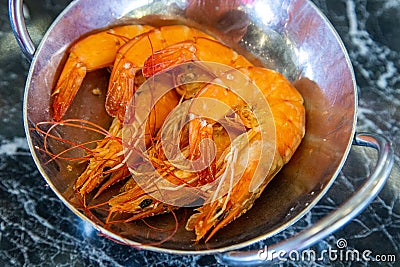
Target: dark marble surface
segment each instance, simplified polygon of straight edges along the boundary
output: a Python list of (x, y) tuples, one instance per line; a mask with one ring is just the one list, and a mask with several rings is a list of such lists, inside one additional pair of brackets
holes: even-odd
[[(29, 64), (22, 55), (11, 32), (8, 20), (6, 0), (0, 3), (0, 266), (220, 266), (213, 256), (177, 256), (137, 250), (133, 248), (117, 244), (101, 236), (63, 205), (41, 177), (30, 156), (25, 139), (22, 118), (22, 100), (25, 80), (29, 69)], [(399, 0), (313, 0), (315, 4), (325, 13), (343, 39), (352, 60), (359, 90), (359, 109), (357, 130), (381, 133), (391, 139), (395, 148), (395, 165), (389, 180), (377, 198), (357, 217), (332, 235), (320, 241), (310, 248), (318, 253), (326, 249), (337, 248), (337, 241), (343, 237), (347, 242), (347, 249), (360, 251), (371, 250), (373, 255), (395, 255), (397, 262), (337, 261), (325, 256), (323, 260), (296, 262), (280, 262), (275, 264), (287, 266), (400, 266), (400, 153), (398, 149), (400, 142), (400, 4)], [(320, 218), (338, 207), (357, 187), (367, 175), (376, 158), (374, 153), (362, 148), (354, 148), (333, 187), (314, 209), (297, 223), (267, 242), (279, 241), (311, 225)], [(50, 23), (69, 1), (37, 0), (28, 2), (28, 14), (27, 23), (35, 43), (39, 42)], [(265, 244), (261, 241), (251, 248), (262, 248)]]

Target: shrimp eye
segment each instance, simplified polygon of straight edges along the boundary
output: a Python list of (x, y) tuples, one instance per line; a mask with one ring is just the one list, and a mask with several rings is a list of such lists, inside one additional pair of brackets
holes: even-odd
[(145, 208), (152, 204), (152, 199), (145, 199), (139, 204), (140, 208), (144, 209)]

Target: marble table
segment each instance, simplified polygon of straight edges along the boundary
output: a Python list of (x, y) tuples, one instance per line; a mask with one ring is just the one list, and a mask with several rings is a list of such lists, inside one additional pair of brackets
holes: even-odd
[[(19, 49), (9, 26), (6, 0), (0, 3), (0, 266), (221, 266), (213, 256), (185, 256), (169, 255), (145, 251), (117, 244), (101, 236), (63, 205), (41, 177), (30, 155), (24, 135), (22, 120), (22, 98), (29, 65)], [(400, 29), (400, 0), (313, 0), (330, 20), (343, 40), (353, 64), (359, 91), (359, 107), (357, 131), (368, 131), (382, 134), (391, 139), (395, 148), (395, 164), (389, 180), (379, 195), (360, 215), (333, 234), (318, 242), (309, 249), (319, 253), (325, 250), (338, 248), (340, 241), (346, 241), (346, 250), (370, 251), (371, 261), (340, 261), (326, 255), (319, 259), (298, 261), (276, 262), (278, 266), (400, 266), (400, 153), (398, 149), (400, 145)], [(332, 188), (316, 207), (296, 224), (273, 238), (272, 243), (281, 240), (311, 225), (326, 214), (334, 210), (352, 193), (368, 174), (376, 158), (375, 154), (363, 148), (353, 148), (345, 165)], [(36, 0), (27, 2), (27, 23), (34, 42), (38, 43), (54, 18), (70, 1), (66, 0)], [(251, 248), (263, 248), (265, 243), (259, 242)], [(373, 260), (384, 260), (379, 263)]]

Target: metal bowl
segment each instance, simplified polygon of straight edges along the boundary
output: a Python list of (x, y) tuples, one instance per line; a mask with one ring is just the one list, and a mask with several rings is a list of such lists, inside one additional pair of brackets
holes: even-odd
[[(24, 123), (31, 152), (39, 170), (57, 196), (77, 215), (111, 238), (126, 244), (154, 251), (181, 254), (207, 254), (223, 252), (220, 258), (230, 263), (259, 263), (263, 260), (256, 251), (244, 252), (233, 251), (270, 237), (290, 226), (307, 213), (326, 193), (340, 171), (353, 144), (369, 146), (379, 150), (378, 163), (371, 175), (357, 192), (340, 208), (310, 228), (287, 240), (271, 247), (274, 251), (300, 249), (326, 236), (357, 215), (378, 193), (389, 175), (393, 161), (393, 152), (389, 141), (377, 134), (356, 134), (357, 89), (351, 64), (346, 51), (338, 35), (325, 17), (311, 2), (304, 0), (206, 1), (165, 0), (159, 1), (131, 0), (77, 0), (72, 2), (51, 25), (37, 49), (33, 46), (25, 27), (22, 14), (22, 1), (9, 0), (10, 17), (14, 32), (24, 53), (32, 62), (26, 85), (24, 104)], [(218, 232), (209, 242), (194, 244), (192, 240), (194, 235), (181, 226), (169, 241), (156, 244), (171, 233), (152, 233), (147, 225), (141, 222), (123, 223), (110, 228), (83, 211), (82, 205), (74, 196), (71, 187), (77, 174), (67, 172), (62, 164), (54, 162), (48, 163), (48, 156), (36, 148), (43, 145), (43, 136), (30, 129), (38, 122), (51, 120), (49, 111), (50, 103), (50, 93), (58, 74), (58, 67), (69, 45), (83, 35), (94, 30), (127, 23), (142, 23), (155, 25), (186, 24), (211, 33), (258, 64), (281, 72), (292, 82), (304, 97), (306, 110), (306, 134), (300, 146), (290, 161), (268, 186), (251, 210)], [(96, 121), (100, 124), (106, 124), (108, 120), (102, 120), (104, 111), (100, 104), (83, 93), (74, 104), (70, 115)], [(88, 88), (105, 86), (107, 81), (101, 78), (102, 74), (98, 72), (88, 75), (84, 85)], [(166, 229), (175, 222), (170, 215), (162, 215), (150, 220), (154, 223), (162, 224)], [(77, 132), (62, 133), (76, 138)], [(185, 212), (178, 212), (178, 219), (183, 217)], [(82, 111), (81, 105), (89, 107)]]

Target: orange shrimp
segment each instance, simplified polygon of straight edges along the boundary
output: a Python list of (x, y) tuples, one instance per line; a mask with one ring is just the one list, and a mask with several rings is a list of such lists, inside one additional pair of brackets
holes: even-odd
[[(196, 173), (175, 167), (178, 163), (172, 164), (170, 160), (166, 155), (163, 146), (159, 135), (156, 140), (147, 151), (148, 157), (155, 169), (148, 168), (148, 165), (138, 165), (130, 169), (134, 177), (127, 181), (119, 193), (101, 206), (106, 204), (110, 206), (107, 223), (111, 223), (118, 222), (120, 217), (124, 217), (124, 222), (127, 222), (171, 211), (180, 207), (182, 203), (187, 204), (204, 198), (203, 192), (195, 188), (203, 184), (200, 177)], [(182, 147), (181, 151), (185, 158), (189, 158), (188, 133), (189, 135), (187, 126), (177, 138), (179, 127), (174, 127), (177, 125), (175, 120), (173, 128), (166, 124), (166, 135), (171, 136), (171, 139), (180, 139), (178, 147)], [(218, 125), (214, 125), (212, 132), (217, 145), (216, 158), (219, 158), (230, 144), (226, 131)], [(160, 187), (168, 188), (172, 184), (178, 188), (182, 186), (192, 187), (191, 194), (184, 194), (179, 190), (171, 189), (165, 197), (157, 192)], [(179, 120), (184, 118), (186, 113), (180, 113), (172, 119)], [(124, 213), (126, 216), (119, 216)], [(178, 151), (174, 150), (175, 154)]]
[[(197, 209), (197, 213), (191, 216), (187, 222), (186, 229), (195, 231), (197, 241), (203, 238), (207, 241), (220, 229), (246, 212), (260, 195), (266, 186), (275, 175), (289, 160), (300, 143), (305, 133), (305, 112), (302, 95), (280, 74), (269, 69), (254, 67), (238, 69), (244, 74), (259, 88), (269, 104), (276, 130), (275, 137), (275, 147), (269, 150), (273, 156), (271, 168), (259, 178), (255, 176), (257, 167), (259, 163), (262, 147), (272, 145), (270, 140), (263, 140), (260, 129), (264, 126), (255, 120), (251, 113), (254, 107), (246, 107), (244, 101), (229, 89), (232, 81), (237, 83), (237, 79), (225, 80), (228, 84), (226, 88), (213, 84), (205, 87), (199, 92), (197, 97), (209, 97), (218, 99), (238, 113), (247, 110), (242, 118), (246, 127), (250, 128), (248, 132), (248, 145), (239, 149), (237, 162), (242, 162), (242, 155), (248, 155), (248, 163), (242, 171), (242, 175), (235, 185), (229, 185), (228, 193), (222, 197), (209, 202)], [(244, 167), (233, 162), (226, 170), (231, 169), (235, 172)], [(212, 109), (218, 116), (223, 117), (227, 110)], [(197, 112), (204, 107), (196, 104), (191, 111)], [(205, 107), (209, 110), (213, 107)], [(244, 83), (239, 86), (246, 86)], [(259, 180), (254, 181), (254, 177)]]
[[(126, 222), (145, 218), (151, 216), (169, 212), (173, 210), (179, 208), (160, 201), (156, 199), (150, 195), (139, 186), (133, 178), (130, 178), (126, 183), (121, 190), (120, 194), (112, 198), (106, 203), (102, 203), (101, 205), (105, 204), (110, 205), (109, 214), (106, 220), (106, 224), (110, 224), (121, 221)], [(128, 214), (128, 216), (122, 216)]]
[[(211, 138), (217, 147), (218, 154), (205, 171), (195, 172), (177, 168), (166, 155), (159, 138), (148, 150), (149, 158), (157, 171), (148, 171), (140, 166), (133, 169), (136, 180), (142, 177), (147, 182), (134, 185), (108, 202), (111, 207), (110, 214), (131, 213), (128, 221), (170, 211), (179, 207), (170, 203), (187, 203), (201, 199), (205, 202), (189, 220), (186, 229), (195, 231), (197, 242), (203, 238), (207, 241), (220, 229), (250, 209), (254, 202), (277, 172), (287, 163), (304, 136), (305, 113), (302, 98), (295, 88), (279, 73), (264, 68), (248, 67), (226, 73), (226, 78), (220, 77), (200, 90), (188, 109), (188, 113), (196, 116), (182, 134), (181, 138), (187, 137), (179, 146), (185, 158), (196, 159), (191, 155), (198, 153), (198, 146), (204, 138)], [(255, 104), (261, 105), (267, 101), (270, 107), (276, 130), (275, 137), (270, 140), (265, 140), (261, 132), (274, 128), (262, 118), (256, 118), (253, 112), (257, 107), (248, 105), (243, 98), (233, 92), (230, 88), (239, 86), (250, 90), (253, 83), (259, 87), (263, 98)], [(162, 194), (156, 194), (159, 187), (168, 188), (167, 182), (174, 184), (178, 187), (191, 186), (195, 188), (192, 195), (184, 194), (180, 191), (171, 189), (167, 194), (168, 200), (164, 199)], [(226, 120), (229, 115), (230, 127), (237, 128), (236, 135), (230, 136), (220, 130), (219, 120)], [(271, 157), (271, 168), (259, 167), (264, 146)], [(163, 129), (174, 140), (180, 127), (176, 124), (166, 124)], [(207, 188), (214, 190), (212, 194), (206, 194), (198, 187), (216, 181), (216, 185)], [(240, 118), (247, 130), (239, 129), (235, 121), (235, 116)], [(224, 105), (214, 105), (213, 101), (209, 102), (197, 101), (203, 99), (216, 99)], [(187, 114), (182, 112), (173, 116), (176, 121), (182, 120)], [(238, 71), (249, 79), (239, 78)], [(234, 176), (239, 176), (234, 182), (228, 180)], [(228, 112), (232, 112), (236, 115), (232, 117)], [(207, 150), (201, 152), (208, 154)], [(201, 118), (202, 114), (206, 119)], [(194, 149), (189, 148), (193, 145)]]
[[(304, 136), (305, 114), (302, 97), (292, 85), (280, 74), (271, 70), (254, 66), (245, 58), (207, 34), (186, 26), (176, 25), (152, 29), (134, 38), (122, 38), (120, 34), (105, 34), (121, 41), (117, 47), (114, 40), (113, 67), (108, 88), (105, 106), (110, 116), (115, 117), (110, 130), (106, 132), (104, 140), (96, 142), (97, 147), (89, 151), (85, 160), (89, 160), (88, 167), (76, 181), (75, 187), (81, 195), (86, 195), (101, 185), (95, 197), (99, 195), (111, 185), (132, 175), (125, 183), (118, 194), (104, 202), (87, 208), (109, 207), (109, 213), (106, 223), (134, 220), (170, 211), (190, 203), (202, 203), (186, 223), (186, 229), (195, 233), (196, 241), (204, 239), (206, 243), (217, 231), (243, 214), (250, 208), (276, 173), (289, 161)], [(169, 83), (178, 77), (171, 75), (164, 86), (174, 88), (161, 98), (150, 112), (145, 130), (143, 155), (132, 153), (124, 145), (122, 135), (131, 133), (129, 127), (122, 121), (136, 120), (135, 116), (125, 116), (147, 107), (140, 106), (147, 102), (135, 101), (136, 91), (145, 79), (174, 68), (187, 61), (194, 61), (204, 65), (206, 75), (210, 80), (192, 84), (189, 92)], [(78, 66), (75, 75), (64, 74), (63, 79), (73, 78), (78, 88), (88, 67), (73, 63), (77, 56), (71, 53), (70, 64)], [(55, 97), (67, 99), (63, 94), (70, 96), (77, 90), (74, 86), (68, 86), (67, 91), (56, 90)], [(205, 61), (224, 64), (226, 68), (211, 70)], [(154, 98), (151, 89), (138, 92), (140, 97)], [(181, 104), (187, 108), (182, 112), (175, 111)], [(189, 189), (189, 194), (182, 194), (181, 188)], [(263, 157), (269, 158), (268, 162), (259, 162)], [(58, 99), (57, 110), (63, 105)], [(58, 111), (55, 120), (62, 117)], [(266, 112), (262, 106), (267, 105)], [(102, 65), (93, 61), (96, 66)], [(92, 63), (92, 59), (84, 58)]]
[[(88, 165), (82, 174), (80, 175), (75, 183), (75, 189), (83, 195), (87, 194), (97, 187), (108, 175), (112, 175), (108, 180), (116, 182), (124, 178), (130, 174), (127, 168), (121, 168), (124, 156), (122, 152), (123, 150), (121, 142), (122, 134), (122, 126), (118, 120), (113, 120), (113, 121), (108, 131), (108, 136), (97, 142), (96, 148), (94, 148), (88, 156), (89, 160)], [(101, 189), (102, 192), (104, 189)], [(104, 170), (108, 169), (108, 171)]]
[(148, 77), (177, 64), (192, 60), (211, 61), (217, 62), (235, 67), (244, 67), (252, 65), (249, 61), (228, 47), (217, 41), (212, 37), (202, 32), (195, 29), (180, 25), (175, 25), (161, 27), (148, 32), (122, 46), (118, 52), (110, 79), (106, 102), (106, 109), (110, 116), (118, 116), (122, 121), (126, 111), (126, 107), (135, 91), (134, 79), (138, 71), (142, 70), (143, 76)]
[[(162, 175), (158, 176), (153, 172), (147, 172), (139, 167), (134, 169), (136, 178), (142, 176), (148, 182), (145, 186), (134, 183), (130, 188), (114, 198), (107, 203), (111, 206), (109, 219), (122, 212), (126, 212), (131, 214), (128, 221), (177, 209), (178, 205), (172, 205), (167, 202), (194, 201), (200, 197), (206, 202), (189, 219), (186, 226), (187, 230), (195, 231), (197, 242), (203, 238), (207, 241), (220, 229), (246, 212), (253, 204), (273, 177), (291, 157), (301, 141), (304, 134), (305, 114), (302, 97), (292, 85), (280, 74), (274, 71), (262, 68), (252, 67), (238, 69), (249, 79), (242, 79), (233, 71), (226, 73), (228, 78), (219, 77), (217, 81), (206, 86), (198, 92), (188, 111), (198, 117), (190, 121), (191, 132), (186, 128), (183, 134), (188, 137), (183, 146), (182, 152), (186, 158), (191, 158), (190, 142), (195, 142), (195, 148), (204, 137), (213, 139), (218, 148), (219, 153), (206, 173), (186, 171), (173, 166), (165, 155), (165, 151), (160, 149), (161, 143), (155, 142), (148, 152), (153, 165), (157, 167), (156, 173)], [(248, 105), (243, 98), (234, 93), (230, 88), (239, 86), (249, 89), (251, 83), (257, 85), (270, 107), (276, 131), (275, 136), (275, 143), (271, 140), (263, 140), (262, 130), (273, 128), (262, 119), (256, 118), (252, 111), (257, 107)], [(157, 180), (159, 188), (167, 181), (179, 186), (186, 185), (196, 187), (216, 181), (217, 187), (212, 195), (201, 195), (205, 192), (194, 190), (193, 198), (178, 191), (168, 191), (168, 201), (153, 195), (158, 189), (151, 181)], [(231, 111), (242, 120), (247, 132), (238, 131), (231, 141), (223, 132), (218, 133), (218, 121), (226, 119)], [(271, 154), (271, 168), (259, 168), (263, 147), (267, 147), (267, 151)], [(164, 126), (167, 135), (171, 135), (173, 140), (179, 126)], [(208, 102), (196, 101), (202, 99), (216, 99), (224, 105), (213, 105), (214, 102)], [(233, 183), (227, 178), (239, 174), (239, 179)], [(181, 113), (174, 116), (174, 120), (180, 120), (187, 114)], [(235, 117), (232, 116), (231, 127), (235, 128)], [(208, 117), (212, 115), (213, 119), (201, 119), (202, 115)], [(202, 127), (197, 127), (201, 121), (205, 121)], [(224, 192), (217, 197), (217, 191)], [(258, 103), (263, 104), (262, 98)]]
[(115, 60), (116, 55), (119, 48), (128, 41), (141, 34), (154, 28), (150, 26), (134, 25), (126, 25), (117, 27), (89, 35), (75, 43), (69, 50), (69, 54), (55, 88), (52, 93), (53, 97), (53, 116), (54, 120), (59, 121), (62, 119), (72, 102), (81, 85), (82, 82), (87, 72), (106, 67), (112, 66)]
[[(89, 163), (84, 172), (80, 175), (75, 184), (75, 187), (81, 195), (85, 195), (95, 189), (102, 182), (107, 178), (107, 180), (100, 188), (96, 195), (96, 196), (100, 194), (111, 185), (129, 176), (130, 174), (125, 162), (125, 158), (122, 141), (123, 125), (116, 117), (112, 123), (108, 132), (108, 135), (102, 140), (98, 142), (96, 147), (91, 152), (89, 156)], [(162, 97), (160, 99), (154, 106), (149, 116), (146, 126), (146, 132), (145, 141), (146, 145), (149, 145), (151, 141), (151, 133), (156, 133), (161, 128), (162, 124), (169, 113), (179, 102), (180, 98), (176, 92), (170, 91)], [(147, 97), (151, 97), (150, 92)], [(134, 159), (130, 158), (131, 162)]]

